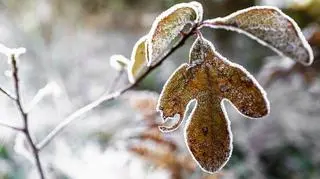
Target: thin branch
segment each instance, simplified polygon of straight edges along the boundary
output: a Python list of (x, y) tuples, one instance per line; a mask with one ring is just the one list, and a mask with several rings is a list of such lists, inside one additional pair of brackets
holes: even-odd
[(89, 111), (96, 107), (103, 102), (112, 98), (116, 98), (119, 94), (115, 92), (115, 93), (110, 94), (117, 85), (125, 71), (123, 70), (119, 71), (119, 72), (111, 83), (110, 87), (101, 97), (89, 104), (79, 109), (70, 115), (66, 118), (53, 129), (37, 146), (38, 149), (40, 150), (46, 146), (52, 139), (70, 123), (75, 119), (79, 117)]
[(45, 98), (43, 97), (45, 97), (50, 94), (54, 94), (54, 90), (55, 90), (53, 86), (55, 85), (55, 84), (51, 82), (49, 83), (48, 83), (42, 88), (38, 90), (38, 91), (31, 101), (27, 106), (26, 108), (25, 106), (25, 112), (28, 113), (36, 106), (37, 106), (39, 102)]
[(5, 89), (1, 87), (0, 86), (0, 91), (10, 98), (10, 99), (14, 100), (17, 98), (15, 96), (10, 93), (10, 92)]
[(134, 82), (136, 83), (129, 84), (121, 89), (115, 92), (109, 94), (108, 91), (106, 93), (96, 100), (77, 110), (66, 118), (53, 129), (36, 147), (40, 150), (44, 148), (46, 146), (62, 131), (72, 122), (79, 117), (84, 114), (88, 112), (99, 105), (104, 102), (110, 101), (120, 96), (127, 91), (131, 89), (137, 85), (140, 82), (151, 72), (159, 66), (161, 65), (164, 60), (165, 60), (179, 48), (183, 45), (189, 37), (193, 35), (195, 30), (197, 30), (197, 25), (195, 25), (190, 32), (184, 35), (183, 36), (180, 42), (171, 48), (162, 58), (158, 63), (153, 66), (152, 66), (139, 78)]
[(11, 129), (14, 130), (19, 131), (23, 131), (23, 129), (12, 125), (12, 124), (7, 123), (0, 121), (0, 126), (6, 127)]
[(15, 100), (14, 100), (17, 106), (22, 118), (24, 125), (22, 131), (25, 135), (27, 140), (30, 145), (32, 151), (33, 157), (34, 155), (36, 167), (39, 173), (41, 179), (45, 179), (44, 173), (42, 168), (39, 156), (39, 152), (34, 142), (31, 137), (29, 130), (28, 119), (28, 114), (24, 111), (20, 95), (20, 91), (19, 80), (17, 62), (15, 56), (15, 54), (12, 54), (11, 57), (11, 61), (13, 73), (13, 77), (15, 92), (16, 97)]
[(88, 112), (102, 103), (102, 102), (111, 100), (121, 95), (121, 92), (115, 92), (107, 95), (103, 95), (99, 98), (91, 103), (79, 109), (70, 115), (66, 118), (53, 129), (37, 146), (38, 149), (40, 150), (50, 143), (52, 139), (58, 134), (73, 121), (84, 114)]

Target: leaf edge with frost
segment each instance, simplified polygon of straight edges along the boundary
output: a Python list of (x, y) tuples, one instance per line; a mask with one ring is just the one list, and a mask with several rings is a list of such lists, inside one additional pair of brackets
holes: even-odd
[[(147, 66), (150, 66), (148, 67), (155, 65), (157, 62), (157, 58), (160, 58), (158, 57), (154, 57), (154, 59), (150, 58), (152, 57), (153, 50), (152, 49), (152, 42), (154, 34), (156, 34), (156, 31), (158, 27), (158, 24), (165, 18), (169, 16), (176, 11), (181, 8), (189, 8), (193, 9), (196, 15), (196, 19), (194, 21), (195, 24), (201, 22), (203, 17), (203, 9), (202, 4), (196, 1), (191, 1), (193, 2), (175, 4), (175, 5), (164, 11), (159, 15), (156, 18), (153, 22), (151, 29), (148, 34), (149, 37), (148, 38), (146, 43), (147, 47), (147, 57), (148, 61)], [(156, 62), (152, 61), (155, 60)]]
[[(212, 19), (205, 20), (202, 25), (208, 27), (216, 29), (223, 29), (237, 32), (245, 35), (256, 41), (262, 45), (265, 46), (269, 48), (281, 56), (287, 57), (304, 65), (304, 66), (308, 66), (312, 64), (314, 60), (314, 57), (313, 52), (311, 47), (305, 38), (300, 28), (293, 18), (287, 15), (278, 8), (277, 7), (269, 6), (253, 6), (248, 8), (240, 10), (239, 10), (224, 17), (220, 17)], [(307, 50), (308, 54), (309, 57), (307, 62), (297, 60), (287, 56), (281, 51), (271, 45), (263, 40), (248, 32), (239, 28), (231, 26), (220, 24), (221, 23), (228, 19), (247, 12), (251, 10), (258, 10), (261, 9), (269, 9), (277, 12), (292, 24), (293, 28), (297, 34), (298, 38), (301, 40), (303, 47)], [(214, 24), (217, 23), (219, 24)]]

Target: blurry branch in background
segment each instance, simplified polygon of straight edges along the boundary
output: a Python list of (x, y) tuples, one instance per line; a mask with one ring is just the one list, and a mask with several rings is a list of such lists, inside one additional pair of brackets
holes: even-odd
[(14, 96), (9, 92), (5, 89), (1, 87), (0, 86), (0, 91), (10, 98), (10, 99), (15, 100), (16, 97)]
[(24, 129), (15, 126), (11, 124), (0, 121), (0, 126), (6, 127), (11, 129), (14, 130), (21, 131)]
[(20, 94), (19, 76), (18, 71), (18, 63), (17, 59), (21, 54), (25, 53), (25, 49), (24, 48), (12, 49), (6, 47), (1, 44), (0, 45), (0, 52), (8, 56), (8, 61), (12, 68), (12, 78), (13, 80), (15, 97), (5, 90), (1, 88), (1, 92), (2, 92), (6, 95), (12, 100), (14, 101), (17, 107), (23, 121), (23, 127), (21, 128), (15, 127), (9, 124), (8, 124), (1, 122), (0, 126), (1, 125), (9, 128), (23, 133), (30, 147), (31, 152), (34, 158), (35, 164), (39, 174), (40, 178), (43, 179), (45, 178), (44, 174), (39, 157), (39, 152), (37, 148), (36, 147), (35, 143), (31, 137), (31, 135), (29, 131), (29, 123), (28, 114), (24, 109), (22, 105), (22, 100)]
[(42, 89), (38, 90), (37, 94), (35, 95), (31, 101), (27, 106), (25, 110), (27, 113), (31, 111), (43, 98), (51, 94), (55, 96), (58, 96), (60, 93), (61, 92), (59, 87), (57, 83), (53, 82), (51, 82), (45, 85)]
[[(37, 148), (40, 150), (49, 144), (54, 138), (56, 136), (61, 132), (72, 122), (99, 105), (104, 102), (110, 101), (115, 99), (122, 95), (124, 93), (133, 88), (140, 82), (151, 72), (155, 69), (162, 64), (162, 62), (166, 59), (185, 43), (188, 38), (193, 35), (196, 30), (197, 30), (198, 26), (194, 26), (188, 33), (183, 35), (182, 40), (171, 48), (166, 55), (159, 59), (158, 63), (152, 66), (140, 77), (133, 83), (131, 83), (120, 89), (114, 92), (110, 93), (109, 94), (109, 90), (96, 100), (92, 102), (77, 110), (71, 114), (55, 127), (42, 141), (38, 143)], [(111, 85), (111, 91), (113, 87)]]
[(18, 68), (17, 63), (16, 54), (11, 54), (11, 61), (13, 77), (15, 92), (16, 97), (15, 100), (14, 100), (17, 106), (22, 118), (24, 124), (22, 130), (30, 146), (31, 151), (35, 160), (35, 163), (41, 179), (43, 179), (45, 178), (44, 174), (40, 160), (39, 155), (39, 151), (36, 147), (35, 143), (31, 137), (31, 135), (29, 131), (28, 115), (23, 108), (22, 103), (22, 101), (20, 95), (20, 88), (19, 83)]

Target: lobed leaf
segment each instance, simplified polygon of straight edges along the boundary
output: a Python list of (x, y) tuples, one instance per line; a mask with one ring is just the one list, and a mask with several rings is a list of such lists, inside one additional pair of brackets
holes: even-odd
[[(189, 3), (181, 3), (174, 6), (165, 11), (157, 17), (152, 26), (147, 43), (148, 43), (148, 66), (154, 65), (168, 52), (168, 48), (172, 45), (181, 41), (182, 37), (180, 33), (185, 28), (187, 24), (191, 24), (192, 26), (202, 20), (202, 5), (197, 2), (191, 2)], [(188, 31), (192, 30), (189, 27)]]
[(286, 56), (305, 65), (310, 65), (313, 61), (313, 53), (310, 46), (305, 39), (300, 29), (293, 19), (286, 15), (280, 10), (278, 8), (265, 6), (257, 6), (238, 11), (227, 16), (222, 18), (218, 18), (210, 20), (206, 20), (203, 25), (208, 26), (214, 28), (221, 28), (238, 32), (243, 33), (256, 40), (260, 43), (270, 48), (279, 54)]
[(147, 36), (143, 36), (143, 37), (139, 39), (136, 43), (134, 47), (131, 55), (131, 59), (130, 63), (128, 67), (128, 78), (131, 83), (133, 83), (146, 72), (148, 68), (147, 65), (146, 45)]
[(168, 118), (179, 116), (177, 123), (172, 126), (160, 126), (160, 129), (165, 132), (176, 129), (181, 123), (186, 114), (185, 113), (187, 107), (191, 100), (195, 100), (196, 104), (187, 120), (185, 131), (186, 142), (190, 152), (199, 165), (204, 171), (212, 173), (217, 171), (225, 165), (231, 155), (232, 147), (232, 135), (228, 118), (224, 108), (223, 101), (229, 99), (241, 114), (251, 118), (259, 118), (267, 115), (269, 111), (269, 105), (264, 91), (252, 76), (241, 66), (230, 62), (215, 51), (213, 45), (208, 41), (199, 36), (192, 47), (189, 56), (190, 60), (189, 64), (182, 64), (173, 74), (167, 82), (163, 89), (158, 102), (157, 110), (161, 112), (165, 123)]

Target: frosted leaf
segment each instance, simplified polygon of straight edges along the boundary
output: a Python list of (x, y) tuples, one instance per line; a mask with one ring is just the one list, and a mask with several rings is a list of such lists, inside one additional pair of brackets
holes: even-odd
[[(180, 33), (185, 27), (188, 24), (194, 25), (202, 20), (202, 5), (197, 2), (191, 2), (189, 3), (182, 3), (175, 5), (162, 13), (157, 17), (152, 26), (147, 43), (148, 43), (148, 66), (154, 65), (167, 53), (170, 46), (181, 41), (182, 37)], [(192, 30), (189, 27), (188, 31)]]
[(165, 132), (174, 130), (181, 124), (182, 120), (185, 116), (186, 109), (191, 100), (195, 100), (196, 104), (187, 120), (185, 131), (186, 143), (190, 152), (201, 168), (205, 171), (211, 173), (218, 171), (225, 165), (231, 155), (232, 147), (232, 135), (228, 118), (225, 111), (223, 101), (228, 100), (233, 104), (240, 113), (250, 118), (259, 118), (265, 116), (269, 113), (269, 105), (264, 91), (252, 76), (241, 66), (230, 62), (215, 51), (213, 45), (208, 41), (199, 37), (192, 46), (190, 54), (190, 63), (181, 65), (173, 74), (165, 84), (158, 102), (157, 110), (160, 111), (165, 122), (170, 118), (179, 116), (177, 123), (172, 126), (160, 126), (160, 129)]
[(112, 67), (117, 70), (120, 71), (124, 69), (128, 66), (129, 60), (125, 57), (122, 55), (112, 55), (110, 58), (110, 63), (111, 67)]
[(128, 67), (128, 77), (130, 82), (133, 83), (146, 72), (148, 68), (147, 65), (146, 46), (146, 42), (147, 36), (144, 36), (138, 40), (135, 45), (132, 52), (131, 59), (131, 60)]
[(280, 10), (278, 8), (265, 6), (257, 6), (238, 11), (227, 16), (222, 18), (218, 18), (204, 21), (204, 26), (209, 26), (213, 28), (222, 28), (239, 32), (239, 33), (243, 33), (256, 40), (260, 43), (271, 48), (273, 50), (279, 54), (286, 56), (292, 59), (305, 65), (310, 65), (313, 61), (313, 53), (310, 46), (305, 39), (300, 29), (293, 19), (292, 19), (286, 15)]

